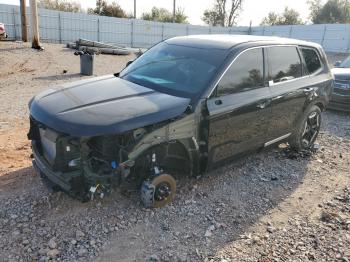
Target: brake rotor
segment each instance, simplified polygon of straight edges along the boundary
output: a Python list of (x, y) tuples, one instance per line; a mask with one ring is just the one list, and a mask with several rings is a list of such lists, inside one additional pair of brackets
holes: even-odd
[(146, 207), (150, 207), (157, 208), (162, 207), (166, 205), (171, 202), (174, 198), (176, 193), (176, 182), (174, 178), (170, 175), (166, 174), (162, 174), (155, 177), (151, 180), (144, 181), (142, 186), (141, 193), (141, 197), (142, 201)]

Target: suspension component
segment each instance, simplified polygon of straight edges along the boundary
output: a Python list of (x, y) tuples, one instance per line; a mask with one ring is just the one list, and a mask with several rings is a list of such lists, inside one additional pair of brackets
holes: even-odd
[(174, 178), (168, 174), (161, 174), (156, 176), (152, 179), (145, 180), (142, 185), (141, 190), (141, 199), (146, 208), (152, 208), (150, 207), (156, 208), (162, 207), (170, 203), (174, 199), (176, 192), (176, 182)]

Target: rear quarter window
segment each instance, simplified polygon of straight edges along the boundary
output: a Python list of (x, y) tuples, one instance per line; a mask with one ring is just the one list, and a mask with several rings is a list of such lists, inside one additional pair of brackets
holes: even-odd
[(273, 80), (274, 83), (278, 83), (297, 78), (302, 76), (302, 66), (299, 54), (297, 50), (297, 47), (293, 46), (278, 46), (274, 47), (270, 47), (266, 49), (268, 49), (269, 65), (269, 80)]
[(312, 74), (316, 72), (322, 68), (322, 65), (317, 51), (311, 48), (306, 48), (302, 47), (301, 50), (306, 66), (307, 70), (309, 74)]

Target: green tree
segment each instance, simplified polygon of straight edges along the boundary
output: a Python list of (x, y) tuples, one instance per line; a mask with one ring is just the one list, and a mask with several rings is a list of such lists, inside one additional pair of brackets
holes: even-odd
[(262, 20), (261, 25), (278, 25), (279, 23), (279, 18), (280, 18), (278, 14), (274, 12), (269, 12), (267, 17), (266, 17)]
[(309, 18), (312, 20), (317, 17), (320, 12), (322, 8), (321, 0), (308, 0), (307, 2), (309, 5), (310, 14)]
[[(173, 22), (173, 14), (165, 8), (161, 8), (153, 7), (151, 11), (152, 12), (147, 12), (142, 14), (141, 19), (145, 20), (163, 22)], [(175, 22), (178, 23), (188, 23), (187, 18), (187, 17), (184, 12), (184, 9), (180, 8), (178, 8), (175, 13)]]
[(62, 0), (39, 0), (38, 3), (38, 7), (41, 8), (49, 9), (53, 10), (69, 12), (82, 12), (82, 9), (80, 3), (74, 1)]
[(113, 2), (110, 4), (108, 4), (106, 0), (96, 0), (96, 6), (93, 10), (92, 8), (88, 9), (88, 13), (93, 14), (97, 14), (97, 15), (114, 17), (125, 18), (130, 18), (133, 16), (129, 14), (128, 14), (122, 9), (120, 5), (115, 2)]
[(228, 26), (230, 27), (236, 24), (236, 20), (239, 14), (242, 9), (242, 6), (243, 0), (231, 0), (230, 4), (229, 5), (227, 0), (216, 0), (216, 1), (213, 7), (204, 11), (202, 19), (206, 24), (215, 26), (217, 25), (224, 26)]
[(315, 24), (334, 23), (350, 23), (350, 0), (328, 0), (323, 6), (319, 0), (312, 0), (308, 1), (310, 8), (311, 13), (310, 14), (311, 21)]
[(261, 25), (291, 25), (304, 24), (304, 23), (300, 17), (300, 14), (295, 10), (291, 8), (285, 7), (285, 8), (283, 12), (284, 13), (278, 14), (274, 12), (270, 12), (267, 17), (266, 17), (262, 20)]

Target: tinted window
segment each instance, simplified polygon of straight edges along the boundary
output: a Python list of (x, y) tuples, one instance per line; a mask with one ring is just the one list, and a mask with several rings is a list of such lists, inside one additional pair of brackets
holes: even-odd
[(225, 95), (255, 89), (263, 86), (263, 53), (261, 48), (246, 51), (237, 57), (235, 61), (228, 70), (223, 77), (218, 85), (217, 94), (221, 96), (221, 95)]
[(321, 63), (316, 51), (312, 49), (308, 48), (301, 48), (302, 52), (306, 65), (308, 72), (311, 74), (315, 72), (321, 68)]
[(302, 68), (300, 58), (296, 47), (269, 47), (268, 50), (270, 74), (269, 75), (269, 80), (273, 80), (275, 83), (290, 80), (302, 76)]
[(215, 74), (217, 69), (223, 62), (227, 55), (227, 50), (213, 49), (209, 50), (204, 48), (200, 48), (182, 45), (178, 45), (165, 42), (161, 42), (146, 52), (127, 67), (120, 73), (120, 78), (155, 90), (177, 96), (192, 97), (196, 95), (206, 88), (209, 82)]

